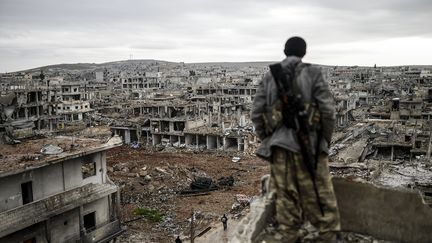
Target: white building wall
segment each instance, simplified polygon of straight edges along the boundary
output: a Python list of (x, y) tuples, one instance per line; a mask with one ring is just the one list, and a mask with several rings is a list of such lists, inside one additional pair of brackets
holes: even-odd
[(1, 187), (0, 194), (0, 212), (8, 210), (22, 205), (22, 201), (21, 184), (32, 180), (33, 200), (35, 201), (49, 196), (63, 191), (62, 174), (62, 170), (61, 163), (49, 166), (18, 174), (7, 177), (0, 178), (0, 183)]
[(50, 219), (50, 224), (51, 230), (50, 232), (51, 242), (65, 242), (72, 239), (80, 234), (79, 211), (79, 207), (72, 210), (56, 216)]
[(95, 212), (96, 220), (96, 227), (102, 226), (102, 225), (106, 224), (109, 220), (109, 197), (105, 197), (87, 204), (83, 206), (83, 216), (89, 213)]
[[(61, 192), (65, 190), (69, 190), (83, 185), (89, 183), (104, 183), (106, 179), (103, 173), (106, 169), (106, 165), (103, 165), (102, 161), (106, 158), (106, 152), (99, 152), (83, 157), (65, 161), (22, 173), (6, 177), (0, 178), (0, 183), (1, 187), (0, 194), (0, 212), (8, 210), (22, 205), (22, 201), (21, 184), (32, 180), (33, 197), (33, 201), (39, 200)], [(96, 175), (83, 179), (81, 169), (81, 162), (85, 159), (91, 160), (96, 162)]]

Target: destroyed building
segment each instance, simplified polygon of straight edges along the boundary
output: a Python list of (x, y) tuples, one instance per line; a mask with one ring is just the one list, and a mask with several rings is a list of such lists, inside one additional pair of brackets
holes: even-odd
[(56, 118), (52, 112), (52, 108), (48, 100), (49, 91), (44, 86), (21, 86), (11, 87), (9, 86), (7, 91), (2, 91), (0, 96), (1, 106), (0, 110), (1, 114), (0, 121), (0, 133), (7, 133), (9, 137), (22, 138), (30, 137), (34, 135), (33, 131), (40, 131), (41, 129), (52, 128), (56, 123)]
[(2, 145), (0, 149), (0, 180), (2, 187), (0, 191), (0, 242), (106, 242), (116, 237), (123, 232), (119, 219), (119, 188), (107, 177), (106, 156), (106, 151), (122, 144), (118, 137), (114, 137), (106, 143), (102, 143), (98, 140), (72, 137), (55, 137), (50, 139), (30, 140), (14, 146), (8, 145)]
[[(75, 135), (87, 129), (103, 127), (113, 136), (117, 134), (132, 151), (138, 157), (143, 150), (152, 149), (146, 156), (152, 156), (153, 151), (170, 151), (195, 153), (201, 156), (200, 152), (209, 152), (209, 158), (230, 153), (229, 163), (235, 163), (252, 154), (259, 141), (255, 135), (249, 114), (259, 81), (268, 69), (268, 63), (198, 63), (194, 64), (174, 63), (151, 60), (129, 60), (73, 70), (52, 67), (43, 71), (45, 77), (41, 79), (40, 70), (0, 75), (1, 85), (1, 108), (0, 133), (2, 137), (1, 151), (7, 143), (27, 146), (32, 136), (48, 137), (64, 134)], [(420, 190), (420, 199), (414, 202), (432, 202), (432, 188), (430, 160), (431, 148), (432, 82), (431, 67), (367, 67), (321, 66), (336, 100), (336, 129), (330, 153), (330, 167), (334, 176), (399, 190)], [(24, 231), (37, 232), (33, 236), (48, 239), (47, 233), (40, 231), (41, 227), (52, 227), (51, 239), (58, 239), (59, 226), (72, 233), (64, 233), (62, 237), (80, 237), (84, 239), (110, 231), (120, 232), (117, 214), (109, 208), (119, 202), (113, 200), (118, 191), (106, 176), (105, 159), (106, 145), (88, 146), (84, 143), (74, 149), (51, 142), (65, 151), (57, 155), (45, 155), (40, 152), (27, 152), (15, 161), (14, 165), (24, 166), (20, 172), (0, 172), (2, 181), (17, 175), (23, 175), (14, 182), (15, 194), (1, 195), (3, 214), (42, 201), (46, 210), (51, 212), (53, 201), (59, 205), (68, 204), (34, 224), (20, 226), (13, 232), (5, 227), (2, 237), (14, 237)], [(158, 174), (147, 174), (146, 167), (138, 168), (134, 163), (142, 162), (137, 159), (130, 165), (123, 161), (113, 161), (114, 174), (122, 175), (121, 181), (130, 193), (136, 193), (135, 188), (143, 188), (157, 192), (163, 185)], [(107, 228), (87, 232), (83, 216), (91, 212), (85, 205), (89, 204), (84, 197), (70, 203), (62, 196), (76, 189), (88, 193), (85, 188), (105, 188), (108, 192), (93, 202), (105, 201), (108, 205), (99, 205), (106, 218), (99, 218), (96, 212), (96, 225)], [(96, 176), (84, 179), (78, 170), (81, 163), (88, 158), (97, 158)], [(363, 197), (369, 193), (376, 196), (386, 192), (361, 184), (355, 185)], [(32, 181), (33, 201), (22, 206), (23, 194), (29, 192), (27, 181)], [(36, 185), (42, 188), (53, 177), (59, 179), (58, 188), (36, 189)], [(68, 164), (76, 166), (64, 175), (58, 175), (59, 168)], [(74, 182), (70, 185), (61, 181), (73, 172)], [(6, 163), (12, 156), (5, 151), (0, 160)], [(406, 194), (398, 192), (394, 195), (405, 198)], [(37, 177), (46, 177), (44, 182), (37, 181)], [(151, 187), (147, 187), (152, 179), (156, 183)], [(154, 200), (167, 200), (156, 195)], [(134, 194), (124, 198), (140, 198)], [(22, 240), (32, 239), (32, 234), (26, 234), (27, 238)], [(130, 186), (134, 177), (138, 182)], [(351, 199), (354, 205), (360, 201)], [(63, 217), (69, 217), (67, 225)], [(185, 171), (192, 171), (196, 168), (189, 168)], [(351, 224), (357, 227), (362, 224)]]

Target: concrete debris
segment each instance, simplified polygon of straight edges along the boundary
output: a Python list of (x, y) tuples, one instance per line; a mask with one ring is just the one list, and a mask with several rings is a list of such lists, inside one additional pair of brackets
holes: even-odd
[(5, 107), (9, 106), (13, 104), (15, 99), (16, 99), (16, 97), (15, 93), (8, 93), (10, 94), (2, 95), (0, 97), (0, 105)]
[(235, 197), (236, 202), (242, 205), (243, 206), (249, 206), (251, 199), (251, 197), (249, 197), (243, 194), (236, 194)]
[(217, 185), (215, 184), (211, 178), (203, 177), (198, 177), (194, 179), (194, 181), (190, 184), (190, 188), (193, 190), (210, 190), (217, 189)]
[(11, 136), (5, 133), (4, 135), (3, 133), (3, 140), (5, 144), (12, 145), (19, 144), (22, 142), (19, 140), (15, 139)]
[(219, 178), (217, 183), (219, 187), (232, 187), (234, 184), (235, 180), (233, 176), (229, 176), (227, 177), (223, 177)]
[[(131, 60), (78, 68), (47, 67), (42, 76), (40, 70), (0, 74), (0, 162), (15, 156), (21, 161), (17, 164), (5, 164), (0, 172), (30, 167), (44, 161), (45, 157), (81, 152), (91, 145), (114, 147), (123, 143), (128, 144), (109, 156), (107, 170), (115, 183), (122, 187), (122, 210), (127, 216), (133, 206), (142, 207), (148, 204), (169, 214), (163, 222), (167, 230), (162, 238), (152, 231), (156, 227), (145, 225), (136, 231), (146, 231), (150, 236), (135, 236), (139, 242), (169, 242), (173, 234), (187, 234), (184, 219), (190, 217), (190, 212), (174, 210), (173, 203), (184, 202), (178, 207), (208, 207), (203, 217), (216, 220), (233, 208), (234, 216), (242, 215), (244, 207), (235, 198), (233, 194), (256, 195), (258, 190), (249, 189), (260, 184), (251, 184), (267, 165), (250, 166), (245, 162), (256, 159), (253, 154), (260, 143), (250, 119), (251, 107), (259, 82), (268, 70), (268, 63), (231, 63), (197, 64), (173, 63), (151, 60)], [(431, 165), (432, 69), (428, 66), (373, 67), (345, 66), (320, 66), (334, 96), (336, 105), (336, 125), (329, 156), (331, 173), (336, 177), (365, 181), (378, 185), (421, 190), (426, 198), (431, 194)], [(58, 135), (90, 138), (85, 144), (69, 140), (63, 144), (50, 139)], [(30, 151), (20, 150), (12, 146), (28, 145), (35, 137), (47, 140)], [(212, 190), (209, 194), (193, 197), (178, 197), (181, 191)], [(50, 144), (64, 151), (48, 147), (41, 150), (43, 144)], [(259, 174), (255, 179), (248, 174)], [(132, 225), (142, 225), (137, 220)], [(130, 239), (134, 239), (135, 235), (129, 233)], [(225, 208), (218, 208), (222, 201)], [(212, 211), (219, 211), (210, 217)], [(203, 223), (202, 229), (209, 227)]]
[(51, 144), (46, 144), (48, 145), (44, 145), (40, 151), (42, 154), (49, 155), (54, 155), (59, 154), (63, 152), (63, 149), (58, 146)]

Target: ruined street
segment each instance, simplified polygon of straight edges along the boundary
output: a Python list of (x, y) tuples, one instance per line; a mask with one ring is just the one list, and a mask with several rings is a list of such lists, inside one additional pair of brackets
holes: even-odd
[[(166, 242), (173, 241), (178, 234), (183, 238), (189, 237), (191, 212), (195, 210), (195, 231), (197, 235), (213, 223), (217, 223), (224, 213), (230, 213), (230, 217), (239, 217), (248, 211), (237, 203), (236, 196), (241, 194), (250, 198), (255, 195), (259, 195), (260, 178), (269, 172), (269, 165), (256, 157), (242, 156), (239, 162), (233, 162), (231, 154), (221, 152), (217, 154), (213, 153), (171, 152), (154, 152), (144, 149), (133, 149), (128, 146), (123, 146), (111, 150), (107, 155), (108, 173), (110, 177), (121, 189), (121, 217), (128, 227), (128, 231), (119, 238), (120, 242)], [(233, 176), (234, 180), (234, 186), (199, 194), (189, 194), (182, 195), (181, 191), (190, 189), (190, 185), (195, 177), (210, 177), (216, 182), (219, 178)], [(136, 214), (137, 207), (156, 211), (164, 216), (159, 221), (146, 218)]]

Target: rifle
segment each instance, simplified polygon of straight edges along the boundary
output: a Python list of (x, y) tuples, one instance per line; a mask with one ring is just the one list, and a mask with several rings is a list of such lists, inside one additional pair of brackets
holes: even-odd
[(315, 153), (315, 157), (313, 156), (312, 145), (310, 138), (311, 132), (308, 109), (306, 107), (302, 96), (295, 82), (295, 78), (301, 71), (305, 64), (300, 64), (302, 66), (291, 69), (283, 69), (280, 63), (270, 65), (270, 69), (276, 83), (279, 93), (279, 97), (284, 105), (284, 108), (282, 112), (284, 125), (289, 128), (293, 128), (296, 132), (300, 147), (303, 160), (311, 177), (316, 198), (322, 216), (324, 216), (324, 212), (317, 187), (316, 182), (316, 172), (319, 150), (320, 134), (318, 137), (318, 144)]

